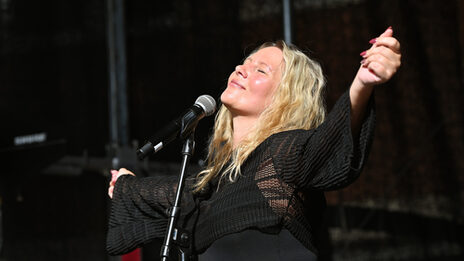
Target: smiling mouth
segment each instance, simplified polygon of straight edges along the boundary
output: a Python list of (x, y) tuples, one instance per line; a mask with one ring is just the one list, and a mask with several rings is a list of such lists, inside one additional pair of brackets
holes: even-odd
[(244, 86), (238, 83), (238, 82), (234, 80), (233, 79), (230, 83), (231, 86), (245, 90)]

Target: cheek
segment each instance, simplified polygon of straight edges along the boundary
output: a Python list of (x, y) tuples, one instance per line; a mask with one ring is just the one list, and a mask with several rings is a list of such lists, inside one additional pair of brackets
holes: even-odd
[(270, 81), (266, 80), (268, 79), (257, 78), (253, 80), (253, 85), (255, 88), (255, 90), (254, 91), (258, 93), (266, 93), (271, 87)]
[(255, 89), (255, 93), (257, 94), (266, 100), (268, 100), (272, 94), (274, 89), (274, 86), (273, 81), (271, 81), (267, 79), (256, 79), (254, 82)]

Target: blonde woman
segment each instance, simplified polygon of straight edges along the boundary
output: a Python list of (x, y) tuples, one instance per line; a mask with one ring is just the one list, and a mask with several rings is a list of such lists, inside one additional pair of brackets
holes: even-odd
[[(371, 41), (373, 47), (361, 53), (362, 59), (360, 68), (350, 88), (338, 101), (330, 113), (326, 116), (323, 99), (324, 79), (320, 66), (295, 47), (287, 45), (282, 41), (264, 44), (246, 58), (230, 75), (227, 87), (221, 96), (222, 106), (218, 112), (209, 147), (208, 164), (203, 171), (189, 179), (183, 197), (181, 215), (177, 223), (192, 233), (191, 249), (202, 260), (316, 260), (319, 251), (322, 217), (325, 205), (324, 191), (342, 188), (353, 182), (359, 175), (368, 155), (374, 128), (374, 112), (372, 94), (374, 86), (388, 81), (399, 68), (401, 58), (399, 42), (393, 37), (393, 30), (389, 27), (384, 33)], [(168, 217), (166, 211), (174, 201), (176, 177), (170, 179), (157, 177), (139, 178), (125, 168), (112, 172), (113, 176), (109, 189), (112, 205), (107, 242), (107, 249), (111, 255), (125, 253), (154, 239), (164, 237)]]

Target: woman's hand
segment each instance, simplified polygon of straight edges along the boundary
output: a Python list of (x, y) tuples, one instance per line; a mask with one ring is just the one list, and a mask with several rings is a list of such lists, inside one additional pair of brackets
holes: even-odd
[(111, 170), (112, 178), (109, 184), (108, 193), (109, 196), (112, 200), (113, 194), (113, 192), (115, 184), (118, 178), (123, 175), (130, 175), (135, 176), (135, 174), (128, 170), (124, 168), (120, 168), (118, 172), (118, 170)]
[(361, 53), (362, 58), (361, 65), (353, 82), (350, 88), (351, 114), (352, 131), (354, 136), (357, 136), (361, 122), (364, 117), (366, 107), (373, 90), (374, 86), (388, 81), (397, 71), (401, 64), (400, 42), (393, 36), (393, 31), (391, 27), (388, 27), (380, 36), (369, 41), (372, 45), (371, 48)]
[(390, 26), (387, 30), (378, 37), (371, 40), (370, 42), (372, 45), (370, 49), (362, 52), (360, 55), (362, 56), (361, 66), (356, 76), (355, 81), (358, 81), (363, 87), (371, 86), (383, 83), (389, 80), (397, 71), (401, 64), (400, 44), (397, 39), (393, 37), (393, 31)]

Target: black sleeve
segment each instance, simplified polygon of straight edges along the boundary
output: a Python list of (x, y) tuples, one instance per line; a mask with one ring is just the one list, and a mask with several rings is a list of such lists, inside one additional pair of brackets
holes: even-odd
[(277, 134), (272, 144), (274, 164), (277, 172), (286, 183), (291, 184), (298, 188), (321, 190), (332, 190), (342, 188), (353, 182), (359, 175), (366, 161), (372, 143), (375, 123), (374, 97), (370, 99), (358, 138), (353, 139), (351, 129), (351, 105), (348, 90), (339, 99), (323, 123), (318, 127), (309, 131), (303, 130), (290, 131)]
[[(118, 255), (126, 253), (156, 238), (164, 238), (168, 220), (168, 210), (174, 203), (178, 177), (173, 176), (138, 178), (130, 175), (124, 175), (119, 178), (115, 185), (111, 207), (107, 237), (107, 250), (110, 255)], [(181, 215), (180, 219), (195, 208), (194, 200), (191, 192), (190, 185), (193, 182), (189, 179), (186, 183), (182, 197), (181, 204)], [(180, 224), (181, 220), (177, 222)]]

